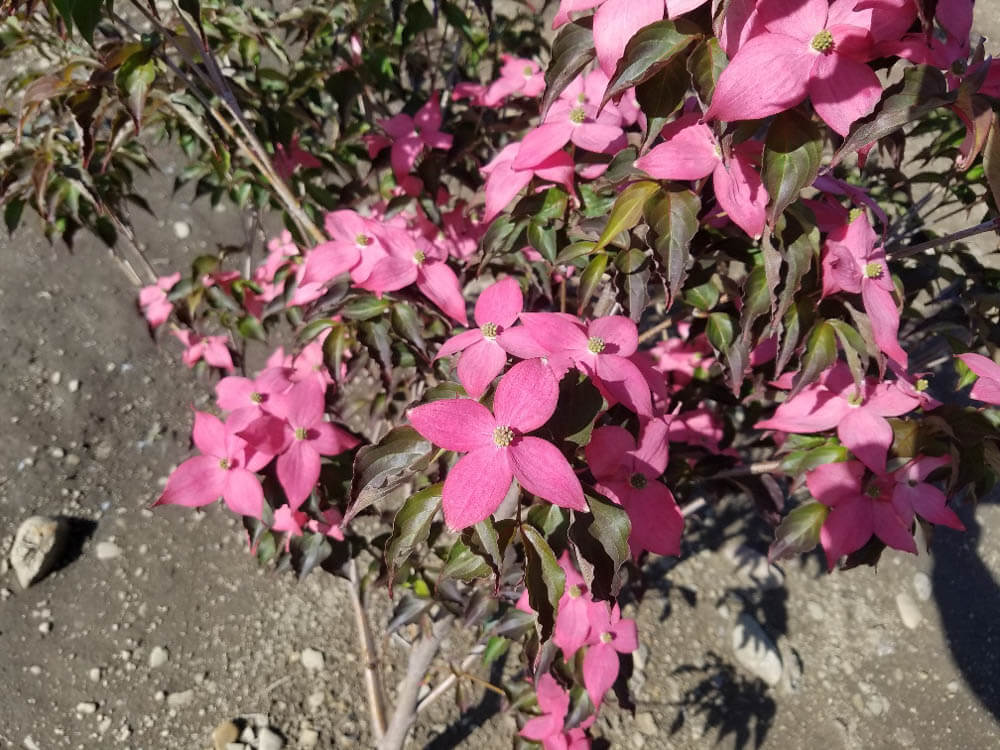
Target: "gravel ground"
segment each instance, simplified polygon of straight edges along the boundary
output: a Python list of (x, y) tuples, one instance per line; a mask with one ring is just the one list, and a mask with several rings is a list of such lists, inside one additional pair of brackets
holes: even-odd
[[(6, 345), (0, 367), (0, 549), (7, 551), (20, 520), (37, 513), (74, 518), (75, 558), (41, 582), (23, 591), (4, 561), (0, 573), (0, 748), (209, 749), (213, 730), (238, 732), (253, 747), (348, 748), (370, 745), (347, 597), (338, 580), (314, 574), (303, 583), (257, 570), (235, 521), (221, 510), (147, 509), (172, 466), (189, 455), (190, 406), (204, 404), (211, 387), (180, 367), (176, 341), (152, 342), (134, 308), (134, 290), (105, 251), (86, 241), (71, 255), (26, 230), (3, 244), (6, 265), (0, 280), (0, 334)], [(614, 748), (969, 748), (1000, 747), (1000, 587), (1000, 507), (988, 502), (964, 511), (969, 534), (940, 530), (930, 555), (887, 554), (879, 568), (826, 575), (816, 555), (776, 570), (761, 558), (767, 539), (739, 507), (725, 507), (691, 522), (684, 557), (654, 569), (646, 598), (627, 607), (639, 621), (643, 644), (630, 679), (637, 703), (634, 713), (611, 706), (597, 726)], [(148, 218), (139, 235), (152, 238), (148, 253), (161, 273), (187, 262), (219, 237), (242, 237), (237, 217), (163, 197), (159, 222)], [(421, 719), (414, 748), (505, 747), (515, 727), (490, 698), (472, 691), (471, 708), (463, 714), (443, 699)], [(977, 8), (978, 28), (1000, 40), (998, 2)], [(388, 645), (387, 685), (399, 677), (400, 649)], [(192, 230), (182, 242), (172, 229), (178, 220)], [(382, 627), (389, 609), (380, 600), (375, 625)]]

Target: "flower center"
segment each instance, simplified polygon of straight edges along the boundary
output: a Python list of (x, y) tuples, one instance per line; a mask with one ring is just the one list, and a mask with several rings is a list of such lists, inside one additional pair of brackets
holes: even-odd
[(297, 440), (305, 440), (307, 437), (307, 429), (300, 427), (295, 429), (294, 435)]
[(632, 474), (629, 480), (630, 486), (635, 489), (644, 489), (647, 485), (647, 478), (642, 474), (638, 472)]
[(825, 29), (816, 34), (811, 41), (810, 46), (815, 50), (819, 52), (824, 53), (831, 51), (834, 46), (834, 39), (831, 32)]
[(915, 389), (919, 392), (925, 392), (929, 387), (929, 381), (925, 378), (919, 378), (914, 385)]
[(873, 499), (877, 499), (881, 496), (882, 492), (880, 487), (876, 485), (870, 485), (866, 490), (866, 494)]
[(854, 391), (847, 399), (850, 406), (855, 407), (861, 406), (863, 402), (863, 395), (858, 391)]
[(258, 392), (254, 392), (250, 394), (250, 400), (254, 403), (258, 404), (263, 402), (263, 395)]
[(570, 111), (569, 118), (572, 123), (577, 124), (582, 124), (586, 118), (586, 114), (583, 107), (576, 107)]
[(355, 239), (356, 244), (360, 246), (367, 246), (372, 243), (372, 239), (366, 235), (362, 234), (358, 234)]
[(229, 470), (231, 466), (230, 462), (228, 458), (223, 458), (219, 460), (219, 467), (224, 470)]
[(510, 426), (497, 426), (493, 432), (493, 441), (497, 447), (506, 447), (510, 446), (514, 438), (514, 432)]
[(599, 354), (603, 352), (606, 345), (604, 339), (596, 336), (589, 338), (587, 345), (588, 350), (592, 353)]
[(910, 488), (914, 488), (918, 485), (918, 481), (913, 479), (909, 479), (907, 483)]
[(611, 643), (613, 639), (613, 635), (609, 632), (603, 632), (600, 636), (601, 642), (606, 644)]
[(849, 223), (853, 223), (857, 219), (863, 214), (863, 209), (856, 207), (850, 210), (849, 215)]
[(523, 69), (522, 73), (524, 77), (529, 78), (534, 75), (534, 71), (532, 67), (526, 65)]
[(485, 339), (494, 340), (498, 334), (499, 330), (497, 324), (490, 322), (486, 322), (480, 328), (480, 330)]
[(881, 263), (873, 261), (867, 264), (864, 269), (864, 275), (870, 279), (879, 279), (883, 274), (883, 267)]
[(422, 264), (426, 259), (426, 254), (421, 250), (419, 250), (414, 253), (414, 259), (417, 264)]
[(574, 599), (579, 597), (583, 594), (581, 587), (578, 585), (572, 585), (569, 589), (569, 596)]

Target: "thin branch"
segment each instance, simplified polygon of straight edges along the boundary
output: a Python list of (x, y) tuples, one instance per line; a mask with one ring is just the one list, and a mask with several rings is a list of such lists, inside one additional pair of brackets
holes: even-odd
[(781, 468), (781, 461), (766, 461), (753, 463), (747, 466), (742, 466), (731, 469), (713, 473), (708, 479), (720, 479), (735, 478), (780, 472)]
[[(453, 672), (433, 689), (419, 703), (415, 709), (418, 714), (426, 709), (453, 686), (458, 678), (456, 672)], [(472, 649), (462, 662), (458, 671), (463, 673), (470, 669), (475, 662), (485, 650), (485, 644), (479, 644)]]
[(972, 227), (921, 243), (901, 248), (895, 248), (888, 251), (889, 257), (895, 259), (909, 257), (918, 253), (944, 245), (947, 245), (972, 236), (1000, 229), (1000, 218), (996, 218)]
[(399, 684), (393, 713), (383, 736), (377, 744), (377, 750), (402, 750), (418, 712), (418, 699), (421, 686), (432, 663), (439, 651), (442, 641), (452, 625), (453, 618), (449, 616), (434, 623), (412, 646), (407, 664), (407, 672)]
[(361, 593), (361, 587), (356, 560), (352, 558), (348, 566), (349, 582), (349, 592), (354, 613), (364, 671), (365, 683), (373, 736), (376, 741), (381, 741), (386, 729), (384, 690), (381, 683), (371, 632)]
[(638, 338), (639, 343), (643, 343), (656, 337), (661, 332), (671, 325), (673, 321), (669, 318), (667, 318), (644, 332)]

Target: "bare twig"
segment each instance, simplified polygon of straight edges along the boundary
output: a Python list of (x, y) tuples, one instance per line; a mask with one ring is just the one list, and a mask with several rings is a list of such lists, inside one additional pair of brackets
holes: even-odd
[(658, 334), (671, 325), (672, 321), (669, 317), (665, 319), (651, 328), (643, 332), (638, 339), (639, 343), (643, 343), (651, 339), (655, 338)]
[(449, 616), (434, 623), (413, 645), (410, 651), (406, 673), (399, 685), (393, 714), (380, 741), (377, 745), (377, 750), (402, 750), (418, 712), (418, 698), (421, 686), (445, 636), (451, 627), (453, 619)]
[(349, 583), (348, 587), (354, 613), (364, 671), (364, 676), (373, 736), (377, 742), (381, 740), (386, 729), (384, 692), (378, 670), (378, 665), (373, 646), (373, 640), (362, 596), (360, 580), (355, 559), (351, 559), (348, 567)]
[(1000, 229), (1000, 218), (996, 218), (954, 233), (906, 247), (890, 249), (887, 254), (894, 259), (909, 257), (918, 253), (944, 245), (947, 245), (972, 236)]
[(781, 469), (781, 461), (766, 461), (762, 462), (751, 463), (747, 466), (741, 466), (731, 469), (713, 473), (709, 479), (720, 479), (744, 477), (779, 472)]
[[(426, 709), (453, 686), (458, 679), (456, 671), (451, 673), (418, 703), (416, 710), (418, 714)], [(485, 649), (485, 644), (479, 644), (472, 649), (462, 662), (458, 671), (463, 673), (469, 670)]]

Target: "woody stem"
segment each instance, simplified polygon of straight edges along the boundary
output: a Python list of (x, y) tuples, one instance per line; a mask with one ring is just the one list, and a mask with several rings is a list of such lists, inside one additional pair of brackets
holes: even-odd
[(1000, 217), (973, 226), (944, 236), (906, 247), (890, 249), (887, 254), (892, 258), (905, 258), (919, 253), (926, 250), (945, 245), (976, 235), (995, 230), (1000, 230)]
[(356, 560), (352, 558), (348, 566), (349, 584), (349, 592), (354, 613), (363, 668), (373, 736), (376, 741), (381, 741), (386, 729), (385, 706), (384, 692), (378, 670), (377, 660), (373, 646), (373, 640), (362, 596), (361, 585)]
[(666, 328), (669, 327), (672, 322), (671, 318), (667, 318), (641, 334), (638, 339), (639, 343), (643, 343), (655, 337)]

